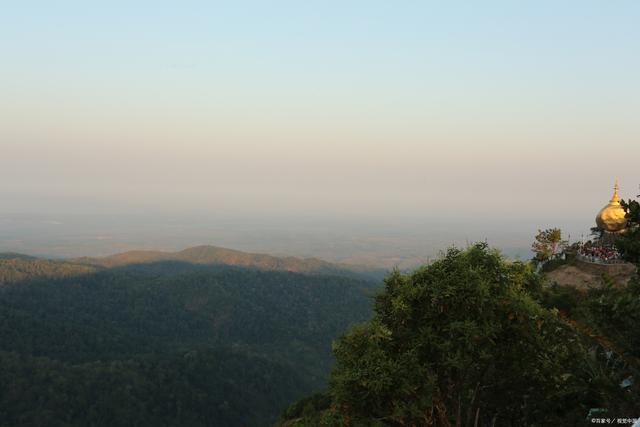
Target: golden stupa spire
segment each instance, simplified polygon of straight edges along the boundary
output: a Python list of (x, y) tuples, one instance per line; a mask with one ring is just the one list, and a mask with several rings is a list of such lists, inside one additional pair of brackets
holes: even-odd
[(619, 202), (620, 200), (618, 192), (619, 190), (618, 178), (616, 176), (613, 198), (612, 196), (611, 202)]

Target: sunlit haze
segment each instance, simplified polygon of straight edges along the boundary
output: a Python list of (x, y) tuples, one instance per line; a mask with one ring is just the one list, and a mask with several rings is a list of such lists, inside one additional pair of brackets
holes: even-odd
[(640, 3), (634, 1), (454, 2), (385, 2), (372, 0), (345, 2), (132, 2), (28, 1), (3, 3), (0, 20), (0, 249), (56, 256), (109, 253), (132, 248), (172, 249), (205, 243), (250, 250), (385, 265), (429, 257), (450, 244), (487, 239), (511, 254), (524, 256), (537, 229), (557, 225), (577, 238), (588, 233), (595, 215), (611, 196), (614, 179), (619, 178), (624, 199), (638, 195), (640, 146)]

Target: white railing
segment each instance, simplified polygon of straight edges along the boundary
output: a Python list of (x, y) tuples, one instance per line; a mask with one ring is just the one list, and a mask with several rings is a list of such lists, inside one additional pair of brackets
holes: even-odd
[(605, 265), (623, 264), (626, 262), (620, 259), (613, 259), (605, 260), (598, 257), (580, 254), (576, 254), (576, 259), (585, 262), (594, 264)]

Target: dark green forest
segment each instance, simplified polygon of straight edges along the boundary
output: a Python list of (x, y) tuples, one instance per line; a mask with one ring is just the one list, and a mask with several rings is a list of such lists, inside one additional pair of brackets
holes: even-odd
[(324, 388), (333, 360), (330, 347), (333, 339), (352, 325), (370, 318), (374, 282), (346, 277), (195, 264), (171, 261), (103, 268), (6, 254), (0, 262), (0, 426), (262, 426), (272, 424), (291, 401)]

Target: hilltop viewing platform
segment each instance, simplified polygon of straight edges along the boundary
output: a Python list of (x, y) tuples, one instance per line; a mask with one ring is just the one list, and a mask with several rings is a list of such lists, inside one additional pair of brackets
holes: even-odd
[(623, 260), (618, 258), (606, 259), (601, 258), (592, 256), (585, 255), (578, 253), (576, 256), (576, 260), (580, 261), (580, 262), (598, 265), (613, 265), (628, 264)]
[(588, 244), (586, 245), (582, 245), (576, 254), (576, 259), (583, 262), (605, 265), (624, 263), (619, 252), (615, 247)]
[(602, 287), (610, 283), (620, 286), (626, 286), (631, 278), (636, 274), (637, 268), (633, 263), (627, 262), (618, 248), (617, 242), (629, 232), (629, 226), (625, 210), (621, 203), (618, 181), (616, 178), (612, 199), (597, 214), (595, 220), (596, 227), (592, 230), (596, 236), (592, 241), (573, 243), (570, 249), (563, 252), (563, 264), (557, 267), (547, 271), (546, 275), (551, 282), (580, 289), (589, 289)]

